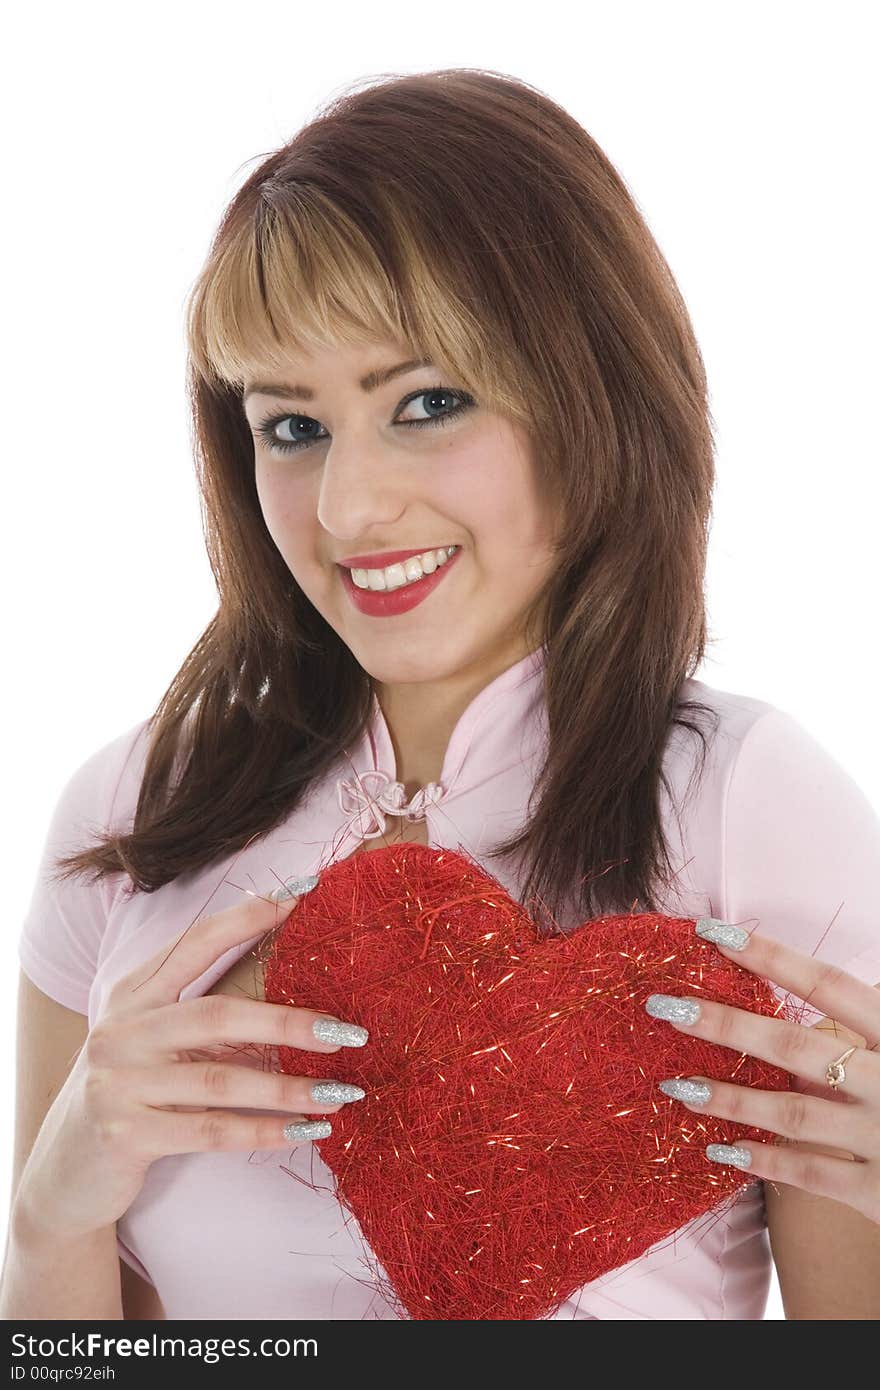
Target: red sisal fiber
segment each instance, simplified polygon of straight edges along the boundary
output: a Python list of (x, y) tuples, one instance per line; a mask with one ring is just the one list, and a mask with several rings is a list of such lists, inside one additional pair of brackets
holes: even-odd
[(279, 1066), (289, 1074), (332, 1078), (361, 1085), (367, 1097), (331, 1114), (332, 1135), (315, 1143), (334, 1176), (338, 1201), (355, 1217), (378, 1264), (374, 1276), (403, 1318), (455, 1320), (539, 1319), (549, 1316), (579, 1287), (622, 1265), (755, 1180), (747, 1171), (712, 1165), (705, 1156), (706, 1143), (768, 1138), (767, 1132), (696, 1113), (658, 1091), (663, 1077), (701, 1075), (768, 1090), (790, 1090), (790, 1074), (751, 1056), (691, 1036), (645, 1013), (649, 993), (703, 996), (762, 1014), (798, 1018), (794, 1006), (781, 1004), (767, 982), (735, 964), (694, 933), (694, 921), (647, 913), (597, 918), (568, 933), (540, 933), (530, 917), (481, 866), (461, 853), (405, 843), (344, 859), (331, 866), (262, 945), (265, 1000), (319, 1010), (370, 1030), (366, 1045), (325, 1054), (279, 1047)]

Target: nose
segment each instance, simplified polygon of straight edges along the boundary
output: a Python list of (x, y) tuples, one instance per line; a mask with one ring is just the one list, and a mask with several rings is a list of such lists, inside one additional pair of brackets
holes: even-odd
[(317, 508), (319, 524), (338, 540), (349, 542), (364, 538), (377, 531), (386, 534), (405, 510), (408, 500), (401, 469), (385, 448), (363, 436), (343, 439), (335, 437), (325, 455)]

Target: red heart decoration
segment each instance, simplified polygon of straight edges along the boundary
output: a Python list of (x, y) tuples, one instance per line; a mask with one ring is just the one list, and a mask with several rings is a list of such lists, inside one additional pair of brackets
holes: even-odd
[(695, 921), (653, 914), (601, 917), (568, 932), (540, 933), (529, 915), (478, 863), (459, 853), (406, 843), (344, 859), (329, 867), (262, 947), (266, 1000), (317, 1009), (370, 1030), (367, 1044), (324, 1054), (279, 1047), (279, 1064), (286, 1073), (355, 1082), (368, 1094), (332, 1114), (332, 1135), (316, 1143), (335, 1178), (337, 1199), (356, 1219), (381, 1268), (375, 1271), (391, 1303), (412, 1319), (535, 1319), (549, 1316), (578, 1288), (632, 1259), (755, 1179), (746, 1171), (709, 1163), (706, 1143), (768, 1138), (766, 1132), (696, 1113), (658, 1091), (659, 1079), (699, 1074), (771, 1090), (790, 1089), (789, 1073), (651, 1018), (642, 1007), (651, 992), (707, 997), (762, 1014), (787, 1017), (771, 987), (694, 934)]

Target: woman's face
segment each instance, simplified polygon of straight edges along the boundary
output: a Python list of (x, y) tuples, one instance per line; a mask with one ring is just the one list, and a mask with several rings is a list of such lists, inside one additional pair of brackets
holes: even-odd
[[(460, 674), (473, 681), (484, 671), (488, 680), (534, 648), (524, 631), (525, 612), (552, 571), (553, 520), (535, 479), (530, 440), (520, 425), (475, 403), (434, 367), (421, 365), (365, 389), (360, 379), (414, 358), (404, 345), (391, 343), (342, 347), (290, 358), (285, 370), (245, 384), (245, 412), (255, 440), (256, 485), (267, 528), (298, 585), (372, 678), (385, 685), (439, 681)], [(424, 597), (405, 611), (379, 615), (359, 609), (339, 562), (399, 550), (422, 552), (449, 546), (461, 547), (445, 569), (395, 593), (414, 599), (425, 584)], [(383, 577), (392, 581), (419, 572), (411, 567)], [(370, 595), (381, 587), (376, 575), (368, 576)], [(358, 568), (385, 569), (380, 558)], [(446, 424), (410, 424), (440, 418)]]

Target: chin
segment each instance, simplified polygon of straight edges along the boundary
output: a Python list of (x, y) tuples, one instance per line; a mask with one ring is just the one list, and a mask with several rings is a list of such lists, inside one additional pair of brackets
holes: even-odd
[(336, 629), (361, 666), (375, 681), (387, 686), (403, 684), (429, 684), (453, 679), (465, 672), (484, 666), (486, 653), (491, 651), (497, 636), (492, 633), (463, 632), (461, 623), (446, 623), (439, 632), (433, 624), (426, 626), (423, 634), (378, 634), (366, 642), (360, 633), (358, 642), (350, 640), (351, 634), (342, 629)]
[(422, 655), (413, 650), (412, 643), (407, 644), (408, 649), (394, 652), (394, 641), (387, 639), (361, 649), (349, 646), (361, 666), (374, 681), (387, 687), (403, 684), (426, 684), (441, 681), (455, 674), (465, 664), (462, 659), (439, 660), (435, 650), (428, 650)]

